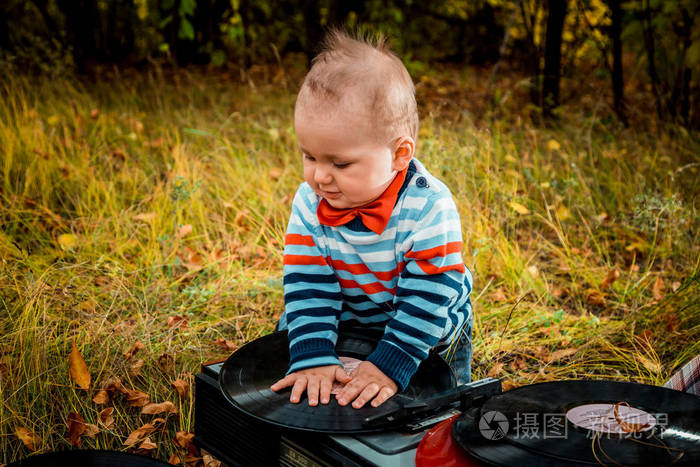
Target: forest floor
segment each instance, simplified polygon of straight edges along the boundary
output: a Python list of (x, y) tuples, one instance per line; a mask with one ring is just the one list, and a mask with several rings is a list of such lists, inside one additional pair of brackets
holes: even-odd
[[(37, 452), (78, 446), (136, 451), (174, 462), (198, 460), (186, 447), (193, 428), (193, 379), (203, 362), (225, 358), (240, 345), (272, 331), (282, 310), (282, 247), (292, 196), (302, 179), (301, 158), (295, 142), (292, 111), (301, 71), (293, 67), (269, 66), (241, 74), (201, 69), (109, 73), (93, 80), (5, 75), (0, 87), (0, 465)], [(538, 125), (536, 108), (527, 105), (527, 81), (503, 69), (488, 89), (489, 70), (413, 70), (421, 116), (417, 157), (451, 188), (461, 215), (465, 262), (474, 275), (473, 303), (475, 312), (473, 378), (500, 377), (506, 389), (536, 382), (580, 378), (632, 381), (660, 385), (700, 350), (699, 221), (700, 138), (680, 128), (658, 124), (644, 107), (645, 95), (629, 85), (631, 127), (620, 126), (611, 113), (606, 81), (564, 82), (564, 101), (557, 124)]]

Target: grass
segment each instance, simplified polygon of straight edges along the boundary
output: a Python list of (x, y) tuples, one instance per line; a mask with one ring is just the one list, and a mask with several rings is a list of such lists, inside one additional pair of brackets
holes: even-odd
[[(88, 82), (69, 78), (47, 79), (5, 73), (0, 93), (0, 464), (27, 456), (31, 452), (17, 437), (20, 427), (35, 433), (37, 451), (69, 448), (67, 418), (74, 411), (94, 425), (102, 408), (91, 399), (115, 376), (127, 389), (145, 391), (153, 402), (173, 401), (179, 409), (149, 436), (156, 446), (149, 454), (165, 460), (182, 451), (172, 439), (177, 431), (193, 432), (193, 394), (180, 397), (170, 384), (176, 378), (192, 383), (201, 363), (230, 354), (215, 341), (224, 338), (232, 348), (272, 331), (283, 307), (281, 280), (282, 243), (293, 192), (302, 179), (291, 114), (299, 68), (271, 70), (259, 66), (241, 83), (240, 77), (202, 70), (170, 72), (158, 69)], [(700, 304), (697, 196), (700, 143), (696, 134), (646, 121), (642, 111), (630, 129), (619, 128), (609, 117), (602, 97), (589, 93), (563, 106), (559, 124), (549, 128), (533, 124), (534, 112), (522, 104), (521, 82), (504, 77), (499, 84), (499, 101), (489, 107), (483, 90), (488, 70), (463, 76), (447, 70), (417, 78), (422, 120), (417, 156), (451, 188), (460, 210), (465, 241), (464, 260), (475, 276), (474, 379), (492, 375), (503, 378), (505, 387), (570, 378), (600, 378), (660, 384), (700, 350)], [(121, 449), (128, 434), (154, 418), (116, 397), (113, 426), (91, 438), (82, 436), (82, 447)], [(90, 390), (79, 389), (70, 377), (68, 357), (75, 341), (93, 378)], [(129, 361), (123, 355), (138, 340), (145, 347)], [(186, 326), (169, 326), (168, 319), (186, 319)], [(144, 360), (139, 375), (131, 367), (136, 359)]]

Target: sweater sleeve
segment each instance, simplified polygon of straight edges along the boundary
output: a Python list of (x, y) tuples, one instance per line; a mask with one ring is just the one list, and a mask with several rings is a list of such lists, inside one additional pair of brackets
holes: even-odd
[(283, 275), (285, 310), (288, 330), (290, 358), (288, 374), (306, 368), (335, 364), (342, 365), (335, 351), (337, 336), (338, 317), (342, 306), (342, 295), (338, 280), (323, 254), (321, 247), (320, 229), (313, 204), (310, 199), (311, 192), (302, 184), (295, 196), (285, 239)]
[(451, 196), (439, 193), (428, 199), (404, 248), (404, 266), (400, 274), (394, 301), (395, 316), (387, 325), (382, 339), (375, 350), (367, 359), (373, 363), (383, 372), (395, 381), (401, 390), (405, 389), (422, 360), (426, 359), (431, 348), (437, 344), (445, 332), (450, 307), (465, 297), (464, 283), (466, 271), (461, 254), (462, 243), (461, 226), (458, 213)]

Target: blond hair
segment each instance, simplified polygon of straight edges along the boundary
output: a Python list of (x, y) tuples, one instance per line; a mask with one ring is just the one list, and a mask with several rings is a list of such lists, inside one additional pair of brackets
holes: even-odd
[(350, 92), (354, 92), (381, 129), (391, 137), (409, 135), (416, 140), (419, 124), (414, 85), (408, 72), (399, 58), (390, 50), (386, 38), (382, 35), (356, 34), (352, 36), (340, 29), (332, 29), (326, 35), (321, 45), (320, 51), (312, 61), (312, 65), (303, 82), (297, 100), (297, 106), (308, 97), (322, 98), (338, 104)]

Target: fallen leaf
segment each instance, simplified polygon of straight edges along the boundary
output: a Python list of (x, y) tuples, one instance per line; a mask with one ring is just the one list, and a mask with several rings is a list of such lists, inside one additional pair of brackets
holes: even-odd
[(655, 281), (652, 287), (652, 291), (654, 300), (659, 301), (661, 301), (664, 297), (664, 285), (663, 280), (661, 276), (659, 276)]
[(98, 118), (99, 114), (99, 110), (95, 108), (96, 109), (92, 109), (90, 113), (90, 118), (93, 119), (93, 120)]
[(0, 362), (0, 387), (4, 386), (4, 385), (8, 384), (9, 380), (10, 373), (10, 369), (8, 365), (4, 363)]
[(122, 383), (120, 378), (111, 378), (106, 381), (105, 388), (110, 394), (113, 397), (116, 392), (118, 392), (125, 395), (129, 393), (129, 390), (124, 387)]
[(84, 433), (84, 435), (94, 439), (94, 438), (100, 431), (97, 425), (91, 424), (86, 424), (86, 429)]
[(204, 260), (203, 256), (191, 248), (186, 246), (182, 249), (182, 253), (179, 256), (183, 264), (188, 270), (193, 271), (201, 270), (204, 266)]
[(176, 236), (177, 234), (177, 237), (181, 238), (189, 234), (193, 231), (193, 226), (190, 224), (185, 224), (187, 225), (182, 225), (178, 230)]
[(163, 137), (159, 137), (149, 142), (150, 146), (154, 148), (160, 147), (164, 142), (164, 138)]
[(585, 299), (588, 304), (601, 307), (605, 305), (605, 299), (604, 294), (597, 290), (593, 288), (586, 289)]
[(184, 315), (177, 315), (175, 316), (169, 316), (166, 321), (169, 328), (186, 328), (189, 318)]
[(16, 436), (21, 440), (25, 447), (31, 451), (36, 451), (41, 442), (41, 439), (35, 435), (32, 431), (24, 427), (16, 427), (15, 432)]
[(538, 329), (541, 333), (550, 337), (561, 337), (561, 331), (558, 326), (540, 326)]
[(673, 312), (669, 312), (663, 315), (663, 321), (665, 322), (665, 326), (667, 331), (672, 332), (678, 331), (680, 327), (680, 320), (677, 314)]
[(542, 359), (546, 358), (549, 354), (548, 350), (543, 346), (541, 345), (535, 345), (533, 349), (533, 355), (538, 358)]
[(139, 450), (147, 450), (145, 451), (156, 449), (157, 445), (151, 441), (150, 437), (146, 437), (143, 441), (138, 447)]
[(501, 381), (502, 391), (506, 391), (517, 388), (518, 384), (511, 380), (503, 380)]
[(142, 369), (145, 363), (144, 359), (139, 359), (130, 365), (129, 370), (129, 375), (133, 377), (140, 375)]
[(74, 247), (78, 243), (78, 239), (76, 235), (72, 234), (62, 234), (57, 237), (57, 241), (61, 247), (61, 248), (65, 249), (69, 249)]
[(283, 172), (284, 171), (280, 168), (271, 168), (269, 171), (269, 175), (271, 179), (276, 180), (277, 180), (282, 176)]
[(187, 397), (189, 390), (189, 384), (185, 381), (181, 379), (177, 379), (171, 383), (172, 387), (174, 387), (180, 396), (181, 397)]
[(73, 340), (72, 345), (72, 349), (69, 358), (69, 371), (72, 378), (78, 385), (81, 389), (89, 389), (91, 380), (91, 377), (86, 364), (75, 343)]
[(94, 313), (96, 309), (97, 305), (97, 302), (93, 299), (91, 298), (81, 303), (77, 306), (77, 309), (85, 313)]
[(92, 400), (97, 404), (104, 405), (109, 403), (110, 402), (110, 398), (109, 394), (107, 390), (99, 390), (93, 398)]
[(113, 411), (114, 413), (114, 407), (108, 407), (99, 412), (98, 417), (98, 424), (102, 425), (104, 429), (109, 429), (113, 428), (114, 424)]
[(152, 433), (155, 429), (154, 425), (147, 423), (132, 432), (123, 443), (124, 446), (131, 446), (142, 440)]
[(223, 467), (223, 466), (222, 462), (216, 459), (210, 455), (208, 454), (203, 454), (202, 459), (204, 466), (205, 467)]
[(181, 447), (189, 450), (191, 446), (195, 446), (193, 444), (194, 433), (182, 431), (178, 431), (175, 436), (174, 440), (177, 445)]
[(160, 418), (153, 418), (155, 419), (151, 420), (151, 424), (152, 424), (157, 428), (160, 426), (165, 424), (166, 422), (166, 420), (162, 418), (158, 417)]
[(174, 377), (175, 371), (175, 361), (174, 357), (168, 354), (163, 354), (157, 359), (157, 364), (160, 369), (167, 374), (173, 375)]
[(672, 283), (672, 291), (675, 292), (680, 288), (681, 284), (679, 281), (676, 281)]
[(579, 349), (577, 348), (569, 348), (557, 350), (553, 352), (545, 359), (548, 363), (552, 363), (561, 360), (577, 353)]
[(125, 361), (130, 359), (140, 350), (145, 349), (145, 345), (140, 341), (135, 342), (137, 343), (132, 344), (132, 345), (124, 354)]
[(126, 399), (129, 406), (136, 407), (142, 407), (148, 404), (150, 400), (149, 396), (145, 393), (140, 391), (134, 390), (129, 390), (126, 395)]
[(509, 206), (518, 213), (524, 215), (529, 214), (530, 212), (528, 208), (527, 208), (523, 205), (514, 201), (509, 201)]
[(562, 204), (556, 210), (557, 217), (562, 221), (564, 221), (570, 218), (571, 214), (568, 208)]
[(509, 365), (511, 369), (515, 371), (526, 370), (527, 368), (527, 364), (523, 358), (519, 357), (518, 357), (511, 361)]
[(141, 414), (148, 414), (150, 415), (164, 413), (178, 413), (177, 409), (173, 403), (169, 401), (166, 401), (162, 403), (151, 403), (144, 406), (141, 411)]
[(502, 288), (499, 288), (495, 290), (490, 294), (490, 299), (494, 302), (504, 302), (508, 299), (507, 298)]
[(489, 377), (498, 378), (498, 377), (503, 371), (504, 364), (499, 362), (498, 362), (489, 370), (486, 376)]
[(180, 455), (177, 453), (173, 453), (170, 457), (168, 461), (169, 464), (174, 465), (180, 465), (182, 461)]
[(233, 351), (237, 349), (237, 348), (236, 344), (229, 340), (227, 340), (223, 338), (217, 338), (213, 343), (222, 349), (228, 351)]
[(559, 142), (553, 139), (550, 139), (547, 143), (546, 148), (551, 151), (555, 151), (559, 150), (561, 146)]
[(187, 467), (195, 467), (201, 463), (202, 459), (202, 457), (198, 455), (188, 453), (188, 454), (185, 455), (184, 462)]
[(555, 287), (553, 291), (552, 292), (553, 296), (560, 299), (569, 296), (569, 292), (568, 289), (560, 287)]
[(74, 412), (72, 412), (68, 415), (66, 423), (69, 431), (68, 438), (68, 442), (74, 447), (80, 447), (81, 443), (81, 436), (86, 430), (86, 426), (85, 419), (81, 415)]
[(601, 284), (600, 287), (601, 290), (605, 290), (607, 289), (619, 278), (620, 274), (618, 270), (616, 269), (613, 269), (609, 270), (606, 277)]
[(147, 212), (145, 213), (141, 213), (134, 216), (133, 219), (142, 221), (149, 222), (155, 219), (157, 213), (153, 212)]

